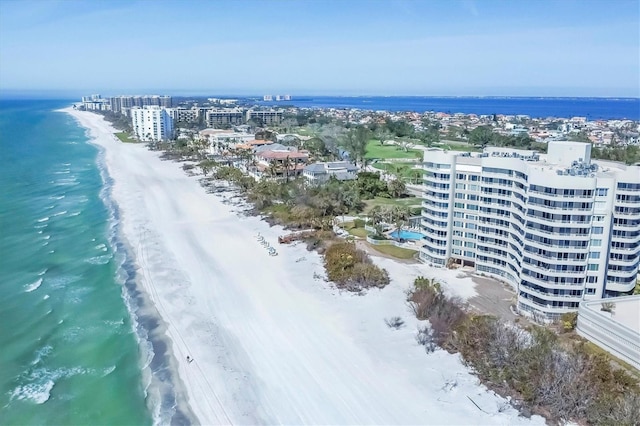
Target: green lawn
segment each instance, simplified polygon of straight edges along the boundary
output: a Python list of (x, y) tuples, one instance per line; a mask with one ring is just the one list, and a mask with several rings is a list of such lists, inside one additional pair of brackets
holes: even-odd
[(400, 206), (407, 207), (416, 208), (420, 207), (422, 201), (421, 198), (415, 197), (411, 197), (395, 199), (387, 198), (377, 197), (371, 200), (364, 200), (365, 206), (364, 213), (366, 214), (375, 206)]
[(120, 133), (115, 133), (115, 134), (121, 142), (128, 143), (135, 143), (139, 142), (137, 140), (132, 138), (125, 132), (118, 132)]
[(351, 235), (362, 238), (366, 238), (366, 237), (368, 233), (364, 228), (349, 228), (351, 229), (347, 229), (347, 230)]
[(419, 159), (423, 157), (423, 151), (419, 150), (413, 150), (405, 151), (397, 145), (380, 145), (379, 140), (371, 139), (367, 145), (365, 158), (370, 159), (382, 159), (419, 158)]
[(409, 183), (420, 183), (424, 174), (424, 170), (412, 168), (417, 163), (401, 163), (403, 162), (385, 163), (378, 162), (372, 164), (372, 167), (376, 169), (385, 171), (394, 174), (399, 174), (403, 179)]
[(403, 248), (392, 245), (371, 245), (369, 246), (375, 249), (375, 250), (387, 255), (397, 258), (402, 259), (413, 259), (418, 252), (417, 251)]

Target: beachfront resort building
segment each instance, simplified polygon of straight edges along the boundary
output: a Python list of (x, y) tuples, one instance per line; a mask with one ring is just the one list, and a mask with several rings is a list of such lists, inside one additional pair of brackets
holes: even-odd
[(137, 138), (142, 141), (160, 141), (170, 139), (173, 132), (173, 120), (167, 110), (158, 106), (145, 106), (143, 107), (133, 107), (130, 111), (132, 122), (132, 127)]
[(422, 206), (422, 230), (425, 236), (420, 254), (421, 261), (442, 267), (451, 262), (473, 266), (477, 272), (511, 284), (517, 292), (517, 310), (522, 314), (545, 320), (554, 320), (564, 313), (577, 310), (581, 300), (615, 296), (631, 292), (635, 286), (640, 260), (640, 167), (611, 162), (591, 161), (591, 144), (559, 141), (548, 143), (548, 154), (504, 148), (488, 148), (480, 154), (428, 150), (424, 154), (424, 198)]

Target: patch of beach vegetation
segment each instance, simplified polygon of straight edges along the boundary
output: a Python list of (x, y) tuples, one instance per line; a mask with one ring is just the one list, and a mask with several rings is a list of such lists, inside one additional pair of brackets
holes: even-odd
[(126, 143), (138, 143), (138, 141), (130, 136), (128, 133), (124, 132), (117, 132), (119, 133), (115, 133), (115, 135), (121, 142)]
[(355, 244), (347, 242), (338, 242), (331, 245), (325, 252), (325, 267), (328, 279), (336, 284), (338, 288), (350, 291), (359, 292), (367, 288), (373, 287), (382, 288), (390, 282), (389, 275), (387, 271), (374, 265), (365, 251), (356, 248)]
[(524, 415), (539, 414), (556, 423), (635, 425), (640, 417), (640, 389), (637, 379), (621, 369), (614, 367), (609, 356), (589, 350), (583, 341), (562, 345), (557, 334), (548, 328), (536, 326), (525, 329), (492, 316), (470, 314), (459, 300), (445, 295), (437, 281), (419, 277), (415, 281), (407, 300), (417, 318), (429, 321), (429, 325), (419, 328), (416, 340), (430, 352), (440, 347), (452, 353), (460, 353), (464, 362), (474, 370), (483, 383), (503, 396), (509, 396), (512, 404)]

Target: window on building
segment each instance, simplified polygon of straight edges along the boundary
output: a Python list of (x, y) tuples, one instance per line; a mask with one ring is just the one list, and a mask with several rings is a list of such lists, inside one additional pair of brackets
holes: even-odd
[(597, 196), (606, 196), (608, 192), (608, 188), (597, 188), (596, 193)]
[(589, 252), (589, 258), (592, 259), (599, 259), (600, 257), (600, 252)]
[(599, 267), (599, 265), (597, 264), (593, 264), (589, 263), (588, 266), (587, 270), (592, 271), (598, 271)]
[(600, 239), (592, 239), (591, 242), (591, 246), (596, 247), (600, 247), (602, 244), (602, 240)]
[(592, 230), (592, 234), (599, 235), (599, 234), (603, 234), (603, 227), (593, 227)]

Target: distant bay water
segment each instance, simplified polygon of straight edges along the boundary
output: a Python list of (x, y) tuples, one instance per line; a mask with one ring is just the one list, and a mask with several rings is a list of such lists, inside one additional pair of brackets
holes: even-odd
[(145, 375), (145, 366), (152, 357), (152, 350), (144, 351), (144, 333), (135, 317), (135, 300), (124, 285), (130, 277), (125, 268), (126, 256), (116, 238), (117, 214), (108, 196), (108, 178), (99, 165), (99, 151), (90, 144), (84, 130), (68, 115), (54, 110), (69, 105), (68, 101), (2, 101), (0, 108), (0, 424), (151, 424), (157, 416), (154, 404), (147, 395), (152, 374)]
[(524, 97), (383, 97), (376, 96), (362, 97), (294, 96), (291, 101), (274, 101), (270, 102), (258, 101), (260, 105), (278, 106), (291, 105), (299, 107), (336, 108), (354, 108), (368, 110), (382, 110), (395, 112), (404, 111), (425, 112), (430, 111), (450, 113), (460, 113), (484, 115), (496, 114), (513, 115), (527, 115), (533, 118), (544, 118), (548, 117), (569, 118), (577, 116), (586, 117), (590, 120), (605, 119), (621, 119), (640, 120), (640, 98), (546, 98)]

